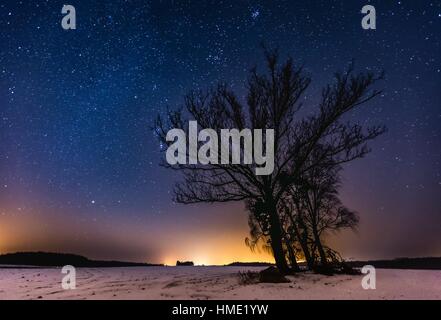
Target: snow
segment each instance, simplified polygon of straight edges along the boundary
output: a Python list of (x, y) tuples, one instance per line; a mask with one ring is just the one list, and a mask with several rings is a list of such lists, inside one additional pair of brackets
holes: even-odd
[(260, 283), (246, 285), (239, 283), (238, 271), (260, 271), (262, 267), (133, 267), (129, 268), (77, 268), (76, 290), (62, 290), (61, 281), (64, 276), (58, 268), (47, 269), (35, 268), (0, 268), (0, 300), (7, 299), (293, 299), (297, 300), (302, 299), (441, 299), (441, 270), (426, 271), (419, 270), (376, 269), (376, 290), (364, 290), (361, 285), (362, 276), (336, 275), (330, 277), (308, 273), (303, 273), (296, 276), (290, 276), (291, 283), (275, 284)]

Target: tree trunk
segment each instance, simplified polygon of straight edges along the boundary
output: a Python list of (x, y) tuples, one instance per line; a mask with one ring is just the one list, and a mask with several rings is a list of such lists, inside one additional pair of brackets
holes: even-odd
[(270, 236), (271, 238), (271, 245), (274, 256), (275, 262), (277, 267), (282, 274), (289, 274), (289, 268), (286, 260), (285, 253), (283, 249), (282, 243), (280, 238), (280, 234), (277, 234), (277, 232), (271, 232)]
[(289, 214), (289, 216), (291, 220), (295, 234), (301, 246), (309, 270), (313, 270), (313, 263), (310, 252), (308, 246), (308, 238), (307, 231), (303, 223), (302, 222), (301, 226), (303, 230), (303, 236), (300, 232), (296, 223), (291, 214)]
[(300, 269), (297, 262), (295, 253), (290, 243), (287, 243), (287, 249), (289, 257), (291, 264), (292, 271), (296, 272), (300, 271)]
[(294, 229), (299, 240), (300, 246), (302, 247), (303, 255), (305, 256), (306, 264), (308, 265), (308, 269), (311, 270), (314, 268), (314, 262), (312, 261), (311, 254), (309, 251), (308, 244), (308, 236), (306, 232), (308, 231), (304, 230), (302, 235), (299, 230), (295, 225)]
[(317, 230), (314, 229), (313, 231), (315, 243), (320, 256), (321, 264), (324, 266), (328, 265), (327, 264), (327, 258), (319, 236)]
[(276, 265), (279, 270), (282, 274), (289, 274), (290, 269), (289, 268), (286, 259), (285, 252), (283, 248), (282, 239), (282, 232), (279, 218), (276, 210), (271, 210), (270, 215), (270, 229), (269, 231), (271, 240), (271, 245), (275, 260)]

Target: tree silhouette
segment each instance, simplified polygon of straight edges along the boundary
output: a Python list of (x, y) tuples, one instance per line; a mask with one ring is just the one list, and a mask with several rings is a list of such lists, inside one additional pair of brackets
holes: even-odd
[[(318, 166), (306, 172), (295, 186), (291, 187), (290, 195), (284, 198), (284, 210), (280, 211), (289, 218), (286, 228), (291, 231), (301, 245), (306, 260), (309, 268), (315, 268), (317, 252), (322, 266), (326, 267), (329, 259), (333, 257), (334, 253), (330, 248), (326, 249), (322, 240), (324, 234), (331, 232), (336, 232), (346, 228), (355, 229), (359, 221), (357, 213), (345, 207), (342, 203), (338, 196), (338, 189), (340, 185), (340, 176), (341, 166), (338, 165), (334, 167), (322, 167)], [(301, 234), (298, 230), (302, 230)]]
[[(256, 164), (209, 164), (178, 164), (173, 166), (163, 161), (163, 166), (182, 172), (184, 180), (177, 183), (174, 190), (176, 202), (185, 204), (206, 202), (211, 203), (218, 202), (245, 201), (252, 214), (256, 229), (271, 248), (278, 269), (283, 273), (291, 272), (287, 259), (289, 252), (287, 245), (288, 238), (283, 226), (283, 215), (280, 211), (286, 197), (304, 174), (318, 166), (322, 168), (331, 167), (362, 157), (370, 151), (366, 143), (384, 132), (384, 127), (376, 126), (365, 128), (357, 124), (343, 121), (342, 117), (350, 111), (379, 95), (380, 91), (371, 88), (382, 76), (370, 72), (355, 74), (351, 65), (345, 72), (335, 74), (335, 83), (324, 87), (317, 111), (301, 118), (298, 111), (303, 108), (302, 99), (310, 81), (302, 67), (295, 67), (291, 58), (280, 64), (277, 50), (265, 50), (266, 72), (260, 73), (256, 67), (251, 70), (245, 99), (241, 99), (225, 84), (220, 84), (215, 89), (192, 91), (185, 96), (183, 109), (169, 111), (165, 118), (158, 116), (154, 126), (162, 144), (171, 145), (166, 139), (167, 131), (172, 128), (180, 128), (188, 134), (188, 120), (196, 120), (201, 128), (210, 128), (219, 133), (221, 129), (274, 129), (274, 145), (275, 167), (274, 172), (269, 175), (256, 176), (254, 172)], [(295, 258), (291, 257), (291, 266), (294, 267)]]

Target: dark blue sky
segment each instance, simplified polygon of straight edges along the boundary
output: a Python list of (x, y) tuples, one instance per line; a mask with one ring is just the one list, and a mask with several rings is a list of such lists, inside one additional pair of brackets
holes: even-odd
[[(344, 235), (336, 241), (343, 254), (350, 257), (386, 257), (441, 254), (439, 235), (441, 228), (441, 135), (441, 49), (441, 3), (436, 1), (67, 1), (77, 8), (77, 30), (66, 31), (61, 28), (61, 8), (66, 1), (36, 1), (2, 1), (0, 7), (0, 251), (31, 249), (49, 249), (82, 253), (97, 257), (160, 261), (178, 258), (198, 259), (191, 255), (195, 250), (209, 262), (250, 259), (243, 240), (247, 232), (246, 215), (240, 205), (186, 206), (172, 204), (170, 191), (177, 176), (157, 166), (162, 155), (151, 129), (154, 117), (168, 106), (178, 105), (186, 91), (226, 81), (243, 96), (248, 69), (263, 62), (259, 45), (263, 41), (269, 46), (278, 46), (283, 55), (291, 54), (298, 63), (304, 65), (313, 82), (304, 98), (306, 107), (313, 108), (322, 86), (331, 80), (334, 72), (344, 69), (353, 58), (359, 70), (386, 70), (386, 80), (379, 84), (385, 93), (369, 106), (352, 113), (353, 120), (368, 124), (385, 124), (389, 131), (372, 144), (373, 152), (367, 157), (346, 167), (342, 194), (346, 204), (361, 213), (361, 226), (358, 235)], [(377, 11), (377, 30), (363, 30), (360, 26), (362, 5), (373, 4)], [(220, 254), (210, 254), (210, 246), (199, 248), (197, 244), (209, 237)], [(236, 239), (234, 250), (224, 237)]]

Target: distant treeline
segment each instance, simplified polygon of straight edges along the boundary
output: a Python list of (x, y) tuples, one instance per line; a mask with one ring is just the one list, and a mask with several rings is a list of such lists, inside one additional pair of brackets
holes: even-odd
[[(117, 267), (132, 267), (155, 266), (163, 266), (163, 264), (139, 263), (119, 261), (109, 261), (91, 260), (81, 255), (60, 253), (36, 252), (19, 252), (0, 255), (0, 268), (8, 265), (17, 266), (55, 267), (68, 265), (72, 265), (76, 267), (89, 267), (94, 268)], [(441, 257), (424, 257), (420, 258), (399, 258), (391, 260), (350, 261), (345, 262), (351, 266), (360, 268), (365, 265), (372, 265), (377, 268), (400, 269), (440, 270), (441, 270)], [(264, 267), (275, 265), (267, 262), (233, 262), (225, 266), (234, 266), (245, 267), (249, 266)], [(177, 261), (177, 266), (191, 266), (194, 264), (190, 261)]]
[(423, 257), (419, 258), (399, 258), (391, 260), (382, 260), (362, 261), (358, 261), (346, 262), (350, 265), (354, 267), (361, 267), (365, 265), (371, 265), (377, 268), (398, 269), (408, 269), (437, 270), (441, 270), (441, 257)]
[(40, 252), (19, 252), (17, 253), (12, 253), (0, 255), (0, 265), (36, 266), (55, 267), (70, 265), (77, 267), (125, 267), (148, 266), (163, 266), (160, 264), (136, 263), (119, 261), (109, 261), (91, 260), (83, 256), (72, 254)]

